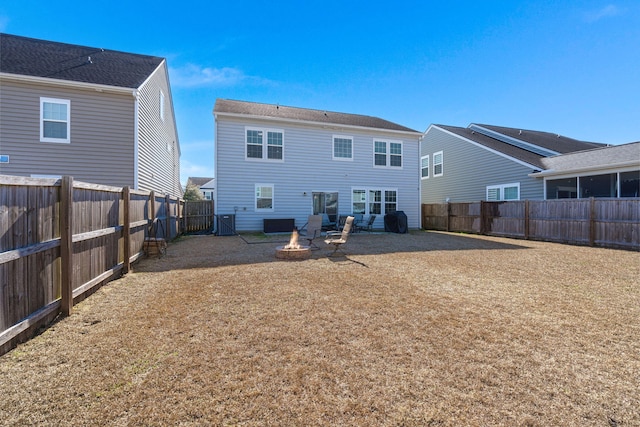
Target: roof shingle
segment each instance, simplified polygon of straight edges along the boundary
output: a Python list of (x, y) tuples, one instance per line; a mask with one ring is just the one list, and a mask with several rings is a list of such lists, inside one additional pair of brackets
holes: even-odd
[(214, 108), (214, 113), (224, 113), (284, 119), (299, 121), (370, 128), (406, 132), (421, 133), (417, 131), (409, 128), (377, 117), (353, 114), (326, 111), (259, 103), (224, 99), (217, 99)]
[(0, 33), (0, 72), (5, 73), (88, 83), (128, 88), (139, 88), (142, 84), (165, 59), (159, 57), (128, 53), (105, 49), (54, 42)]
[[(516, 129), (490, 125), (482, 124), (480, 126), (522, 141), (561, 153), (566, 153), (604, 147), (607, 145), (597, 143), (580, 141), (546, 132)], [(547, 169), (543, 161), (545, 157), (533, 152), (499, 140), (475, 131), (469, 127), (465, 128), (460, 127), (436, 124), (436, 127), (443, 129), (513, 158), (521, 161), (540, 169)]]

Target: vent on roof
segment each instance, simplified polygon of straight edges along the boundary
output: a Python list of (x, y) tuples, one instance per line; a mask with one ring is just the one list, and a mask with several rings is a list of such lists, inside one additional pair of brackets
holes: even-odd
[(514, 138), (508, 136), (474, 124), (468, 125), (471, 130), (497, 140), (537, 154), (546, 157), (561, 154), (555, 151), (546, 149), (536, 145)]

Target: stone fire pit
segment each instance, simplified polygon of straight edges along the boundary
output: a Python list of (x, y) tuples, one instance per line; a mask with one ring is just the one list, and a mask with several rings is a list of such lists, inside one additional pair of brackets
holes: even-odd
[(280, 259), (295, 260), (301, 260), (310, 258), (311, 254), (310, 246), (306, 246), (298, 244), (298, 239), (299, 235), (298, 231), (294, 229), (290, 241), (288, 245), (281, 246), (276, 247), (276, 258)]

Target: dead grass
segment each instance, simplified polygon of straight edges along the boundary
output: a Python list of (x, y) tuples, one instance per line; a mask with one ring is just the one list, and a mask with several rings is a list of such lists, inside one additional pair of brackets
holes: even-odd
[(633, 252), (433, 232), (416, 232), (409, 235), (354, 235), (347, 246), (348, 257), (328, 259), (324, 248), (305, 261), (283, 261), (274, 259), (275, 242), (254, 237), (250, 245), (235, 237), (187, 237), (169, 246), (166, 258), (142, 260), (133, 273), (105, 287), (75, 307), (73, 315), (56, 323), (41, 335), (0, 358), (0, 425), (227, 425), (482, 426), (515, 425), (538, 426), (640, 426), (640, 253)]

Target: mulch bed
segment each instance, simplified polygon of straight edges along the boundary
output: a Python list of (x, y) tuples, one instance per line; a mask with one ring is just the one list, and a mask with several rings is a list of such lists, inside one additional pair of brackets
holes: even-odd
[(636, 252), (447, 233), (415, 231), (409, 234), (356, 234), (346, 244), (347, 256), (329, 258), (326, 246), (304, 261), (277, 260), (273, 250), (289, 236), (184, 237), (169, 245), (166, 257), (142, 259), (128, 275), (107, 285), (76, 306), (73, 313), (0, 358), (0, 425), (172, 425), (311, 426), (315, 425), (394, 426), (524, 425), (529, 426), (640, 426), (640, 253)]

